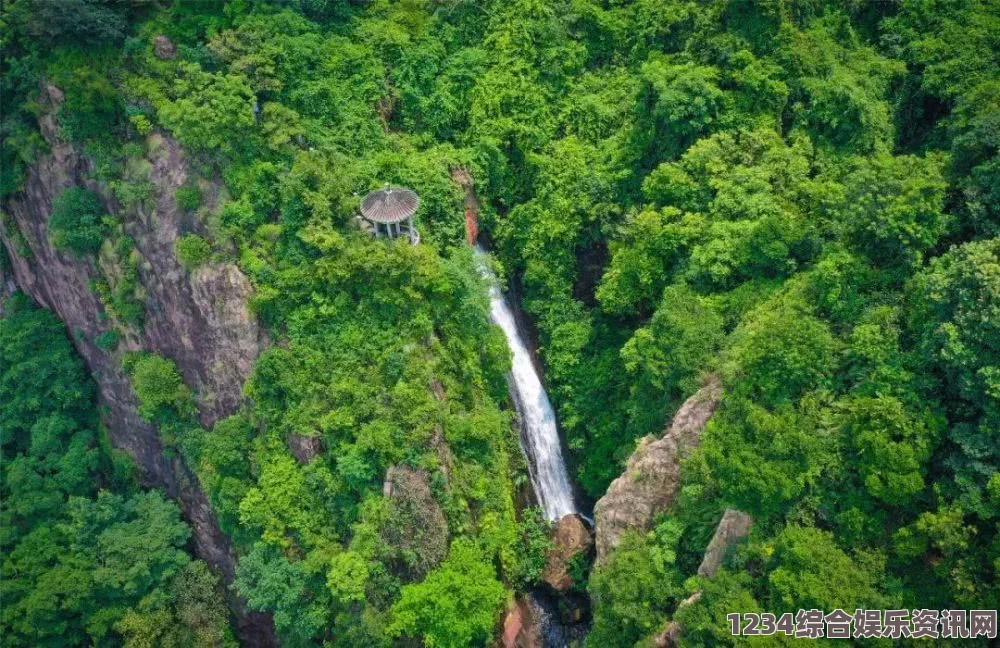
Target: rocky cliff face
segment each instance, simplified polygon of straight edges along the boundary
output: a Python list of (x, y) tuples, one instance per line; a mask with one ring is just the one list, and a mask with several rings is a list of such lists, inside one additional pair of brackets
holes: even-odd
[(681, 406), (663, 437), (658, 440), (651, 436), (643, 438), (627, 463), (624, 473), (610, 484), (606, 494), (596, 503), (594, 511), (597, 557), (599, 564), (619, 544), (622, 534), (629, 529), (647, 531), (657, 515), (673, 504), (680, 486), (680, 464), (686, 453), (699, 442), (701, 433), (722, 398), (722, 387), (717, 375), (708, 378), (705, 385)]
[[(243, 383), (265, 341), (246, 305), (252, 288), (244, 275), (232, 264), (207, 265), (190, 274), (181, 267), (174, 254), (173, 243), (182, 232), (183, 215), (174, 202), (174, 191), (187, 181), (187, 169), (180, 146), (163, 136), (148, 159), (155, 197), (147, 206), (125, 212), (106, 189), (90, 180), (91, 162), (59, 137), (53, 114), (62, 98), (60, 90), (49, 85), (42, 91), (48, 110), (40, 119), (42, 133), (52, 149), (31, 168), (22, 191), (5, 199), (2, 208), (6, 217), (0, 231), (16, 284), (39, 303), (55, 312), (64, 322), (98, 384), (112, 442), (133, 456), (145, 485), (161, 488), (178, 501), (192, 527), (196, 553), (214, 567), (229, 584), (236, 564), (228, 539), (220, 532), (210, 506), (192, 473), (180, 459), (166, 459), (155, 428), (138, 417), (135, 397), (120, 364), (119, 352), (140, 349), (154, 352), (174, 360), (187, 383), (197, 392), (201, 422), (207, 426), (235, 410), (240, 401)], [(121, 217), (126, 233), (134, 239), (139, 259), (139, 279), (146, 296), (144, 327), (127, 333), (114, 354), (100, 349), (93, 341), (109, 328), (101, 302), (90, 286), (100, 273), (93, 258), (80, 259), (60, 252), (50, 244), (47, 229), (53, 201), (64, 189), (76, 185), (85, 186), (102, 196), (107, 210)], [(232, 601), (241, 638), (247, 645), (271, 645), (274, 641), (269, 616), (248, 613), (239, 601)]]

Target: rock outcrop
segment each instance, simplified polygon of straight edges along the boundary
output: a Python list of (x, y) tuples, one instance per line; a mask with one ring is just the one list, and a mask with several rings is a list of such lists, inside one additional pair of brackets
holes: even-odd
[(589, 553), (593, 546), (593, 538), (581, 517), (577, 514), (571, 514), (562, 517), (554, 526), (552, 537), (552, 545), (546, 556), (546, 564), (541, 575), (541, 580), (558, 593), (565, 594), (573, 585), (573, 579), (569, 570), (571, 562), (577, 555)]
[(657, 439), (649, 435), (642, 439), (627, 463), (624, 473), (612, 482), (604, 496), (595, 505), (594, 512), (597, 558), (600, 564), (619, 543), (622, 534), (629, 529), (647, 531), (656, 516), (673, 504), (680, 486), (680, 464), (687, 452), (698, 444), (701, 433), (722, 398), (722, 386), (717, 375), (708, 376), (704, 386), (680, 406), (663, 438)]
[[(174, 257), (173, 244), (180, 233), (184, 216), (174, 203), (174, 191), (187, 181), (187, 168), (178, 144), (160, 135), (158, 153), (150, 156), (150, 176), (156, 195), (149, 205), (127, 213), (107, 190), (90, 179), (92, 163), (59, 137), (54, 115), (63, 95), (55, 86), (45, 85), (42, 94), (46, 109), (38, 121), (50, 148), (28, 172), (22, 191), (4, 199), (3, 212), (7, 215), (0, 232), (17, 285), (40, 304), (56, 313), (65, 323), (99, 387), (100, 404), (106, 408), (105, 419), (113, 445), (128, 452), (136, 462), (144, 485), (160, 488), (177, 500), (193, 530), (194, 549), (230, 584), (236, 568), (229, 539), (219, 530), (214, 514), (195, 476), (179, 458), (166, 458), (156, 429), (137, 415), (136, 400), (117, 353), (109, 353), (94, 344), (99, 335), (109, 330), (104, 307), (90, 283), (101, 275), (94, 258), (78, 258), (54, 249), (48, 238), (48, 223), (54, 199), (69, 186), (85, 186), (100, 195), (108, 212), (118, 214), (139, 255), (139, 280), (146, 295), (144, 327), (127, 331), (117, 351), (148, 350), (175, 360), (184, 380), (197, 392), (200, 418), (207, 427), (235, 410), (241, 399), (242, 385), (265, 341), (247, 307), (251, 285), (234, 265), (208, 265), (189, 275)], [(262, 646), (275, 644), (270, 615), (251, 613), (230, 593), (239, 636), (245, 645)]]
[(309, 463), (317, 456), (322, 453), (324, 446), (322, 437), (315, 435), (302, 435), (290, 433), (287, 438), (287, 444), (290, 451), (300, 464), (304, 465)]
[(154, 40), (154, 53), (159, 59), (166, 60), (175, 58), (176, 54), (176, 47), (172, 41), (165, 35), (157, 35)]
[(520, 597), (511, 602), (503, 620), (500, 643), (505, 648), (543, 648), (544, 645), (540, 625), (530, 601), (524, 597)]
[(388, 469), (383, 486), (383, 495), (391, 500), (393, 511), (388, 524), (380, 530), (382, 538), (398, 550), (400, 559), (397, 566), (402, 576), (411, 581), (421, 580), (431, 569), (442, 561), (447, 553), (448, 539), (448, 527), (440, 506), (433, 496), (427, 472), (406, 466), (393, 466)]
[(743, 512), (733, 509), (726, 509), (706, 550), (697, 572), (698, 576), (710, 578), (716, 574), (730, 548), (748, 535), (752, 524), (752, 518)]
[(17, 289), (17, 285), (12, 274), (6, 266), (6, 250), (0, 245), (0, 317), (4, 316), (4, 303)]
[(464, 205), (465, 228), (467, 244), (474, 247), (477, 243), (479, 232), (479, 226), (478, 221), (480, 209), (479, 203), (475, 193), (474, 181), (470, 173), (465, 168), (459, 167), (451, 170), (451, 179), (465, 190)]
[[(727, 509), (724, 513), (708, 546), (698, 569), (698, 576), (705, 578), (712, 578), (717, 572), (729, 550), (748, 535), (752, 524), (752, 518), (745, 513), (732, 509)], [(653, 642), (655, 646), (662, 648), (676, 645), (682, 632), (682, 627), (677, 621), (670, 621), (662, 632), (654, 638)], [(702, 593), (700, 589), (678, 605), (678, 610), (695, 603), (701, 598)]]

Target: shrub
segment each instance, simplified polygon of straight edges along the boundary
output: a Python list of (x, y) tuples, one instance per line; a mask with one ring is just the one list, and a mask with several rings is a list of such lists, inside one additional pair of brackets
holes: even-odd
[(186, 186), (177, 189), (174, 196), (177, 207), (185, 211), (193, 211), (200, 206), (202, 197), (199, 189), (195, 186)]
[(207, 262), (211, 255), (211, 247), (208, 241), (196, 234), (191, 233), (179, 237), (175, 243), (175, 253), (182, 266), (189, 271), (193, 270)]
[(191, 391), (184, 382), (173, 361), (154, 354), (141, 354), (136, 357), (128, 359), (129, 369), (133, 389), (139, 401), (139, 414), (148, 421), (162, 422), (171, 418), (171, 412), (182, 417), (193, 413), (193, 397)]
[(93, 254), (99, 249), (106, 232), (106, 226), (103, 222), (103, 208), (97, 195), (83, 187), (71, 187), (62, 192), (53, 202), (53, 208), (48, 227), (52, 244), (58, 249), (71, 252), (78, 256)]
[(95, 343), (98, 348), (107, 351), (111, 351), (116, 348), (120, 340), (120, 336), (115, 330), (109, 330), (102, 333), (95, 338)]
[(150, 200), (156, 194), (156, 186), (146, 177), (121, 178), (120, 180), (112, 181), (111, 187), (119, 201), (126, 206), (130, 208), (136, 207)]

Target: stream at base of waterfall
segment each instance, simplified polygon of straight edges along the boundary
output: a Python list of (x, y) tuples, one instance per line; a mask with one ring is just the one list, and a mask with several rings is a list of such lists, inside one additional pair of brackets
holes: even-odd
[(512, 368), (508, 378), (511, 395), (520, 421), (521, 430), (520, 439), (522, 448), (528, 460), (529, 472), (536, 496), (547, 520), (556, 521), (568, 514), (577, 512), (562, 453), (554, 411), (536, 370), (526, 343), (518, 328), (513, 312), (499, 288), (497, 280), (487, 264), (485, 252), (477, 245), (475, 251), (480, 272), (489, 282), (490, 313), (492, 321), (502, 329), (512, 353)]

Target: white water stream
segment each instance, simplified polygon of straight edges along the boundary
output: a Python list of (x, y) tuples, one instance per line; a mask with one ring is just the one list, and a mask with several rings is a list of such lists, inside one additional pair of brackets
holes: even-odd
[(503, 330), (513, 355), (511, 372), (508, 377), (508, 382), (521, 427), (521, 446), (528, 459), (529, 472), (535, 492), (546, 518), (555, 522), (565, 515), (576, 512), (572, 492), (562, 454), (554, 411), (536, 370), (528, 349), (518, 329), (513, 313), (499, 287), (495, 276), (487, 265), (484, 251), (477, 244), (475, 251), (480, 271), (490, 284), (490, 303), (491, 319)]

